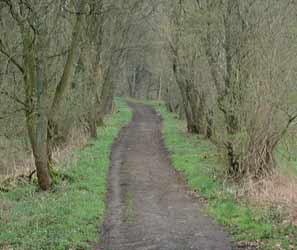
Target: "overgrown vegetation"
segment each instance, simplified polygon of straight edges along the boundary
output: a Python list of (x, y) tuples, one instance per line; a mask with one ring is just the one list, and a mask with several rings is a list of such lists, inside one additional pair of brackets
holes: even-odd
[[(0, 129), (0, 174), (10, 174), (16, 171), (10, 166), (25, 170), (23, 166), (27, 159), (33, 158), (32, 163), (36, 171), (40, 188), (46, 191), (52, 187), (52, 176), (55, 163), (53, 156), (54, 151), (67, 145), (74, 129), (84, 129), (91, 137), (96, 138), (96, 127), (102, 124), (103, 116), (111, 111), (116, 84), (119, 75), (117, 73), (127, 49), (129, 38), (133, 33), (133, 22), (141, 17), (143, 5), (139, 1), (99, 0), (58, 0), (54, 1), (24, 0), (0, 0)], [(24, 174), (24, 170), (19, 173)]]
[(166, 28), (174, 78), (180, 90), (182, 108), (186, 119), (189, 132), (211, 137), (228, 163), (228, 175), (239, 182), (248, 179), (258, 180), (273, 174), (278, 167), (276, 159), (275, 150), (296, 119), (296, 92), (295, 75), (290, 67), (296, 67), (295, 56), (296, 33), (291, 26), (296, 24), (295, 12), (296, 4), (289, 1), (274, 1), (268, 0), (262, 1), (244, 0), (202, 1), (173, 1), (167, 13), (168, 19)]
[(60, 169), (56, 178), (54, 179), (55, 183), (54, 189), (49, 193), (40, 192), (35, 184), (20, 184), (12, 191), (5, 193), (0, 193), (0, 249), (29, 250), (40, 250), (91, 249), (90, 244), (98, 240), (98, 226), (102, 222), (105, 209), (106, 184), (111, 146), (121, 127), (127, 123), (131, 118), (131, 113), (126, 104), (122, 101), (118, 101), (117, 104), (116, 112), (105, 121), (105, 127), (98, 129), (99, 139), (90, 140), (84, 149), (78, 150), (75, 154), (78, 158), (78, 160)]
[(161, 114), (163, 118), (163, 131), (166, 146), (171, 156), (173, 166), (184, 175), (191, 189), (198, 192), (198, 194), (207, 199), (207, 212), (215, 218), (219, 223), (228, 227), (234, 236), (234, 239), (244, 245), (254, 244), (268, 250), (275, 249), (295, 249), (297, 246), (297, 228), (290, 224), (290, 221), (285, 221), (285, 215), (283, 210), (275, 206), (263, 206), (260, 204), (256, 206), (251, 205), (247, 199), (237, 200), (237, 186), (233, 186), (229, 183), (223, 183), (222, 162), (216, 148), (211, 142), (200, 137), (190, 135), (186, 131), (186, 123), (178, 119), (176, 115), (167, 111), (165, 105), (155, 102), (154, 106)]

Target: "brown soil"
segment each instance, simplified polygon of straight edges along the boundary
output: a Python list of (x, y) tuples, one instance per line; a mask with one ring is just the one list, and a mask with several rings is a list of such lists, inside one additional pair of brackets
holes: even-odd
[(133, 121), (123, 129), (113, 147), (112, 158), (109, 180), (109, 187), (108, 208), (103, 231), (103, 244), (96, 249), (114, 250), (230, 250), (231, 246), (228, 236), (223, 230), (210, 219), (205, 216), (202, 211), (203, 205), (198, 199), (191, 196), (187, 190), (186, 184), (170, 165), (170, 161), (162, 140), (161, 129), (161, 120), (158, 114), (149, 107), (139, 104), (129, 104), (134, 113)]

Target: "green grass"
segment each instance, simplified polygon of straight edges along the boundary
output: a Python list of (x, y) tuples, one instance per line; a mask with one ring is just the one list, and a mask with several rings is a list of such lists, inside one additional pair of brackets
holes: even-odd
[(63, 169), (61, 174), (67, 177), (64, 181), (60, 180), (52, 192), (46, 193), (42, 192), (38, 192), (35, 185), (21, 185), (11, 192), (5, 193), (0, 193), (0, 249), (27, 250), (86, 250), (91, 248), (89, 243), (98, 241), (98, 227), (102, 222), (105, 210), (106, 179), (109, 165), (109, 158), (112, 144), (121, 127), (131, 119), (131, 113), (126, 104), (122, 101), (117, 100), (117, 105), (119, 112), (115, 113), (106, 120), (106, 127), (98, 129), (98, 140), (91, 141), (89, 146), (82, 150), (76, 152), (79, 159), (76, 163), (69, 167)]
[(233, 236), (235, 241), (260, 241), (264, 243), (263, 249), (271, 250), (274, 249), (297, 249), (297, 228), (289, 225), (282, 225), (280, 218), (283, 213), (276, 208), (266, 207), (251, 207), (243, 201), (239, 202), (235, 200), (235, 191), (236, 187), (222, 183), (222, 179), (217, 177), (221, 174), (222, 165), (219, 159), (216, 148), (209, 141), (187, 134), (185, 128), (185, 122), (178, 120), (174, 114), (168, 112), (162, 103), (155, 102), (151, 103), (147, 103), (153, 105), (163, 118), (163, 133), (166, 146), (171, 155), (173, 166), (179, 171), (183, 173), (190, 187), (208, 200), (207, 213), (216, 219), (216, 221), (225, 226), (229, 229)]

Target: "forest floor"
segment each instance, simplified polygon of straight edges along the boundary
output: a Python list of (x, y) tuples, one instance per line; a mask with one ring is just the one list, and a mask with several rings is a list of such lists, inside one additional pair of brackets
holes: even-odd
[(112, 250), (185, 250), (195, 249), (206, 250), (227, 250), (231, 249), (230, 239), (220, 226), (219, 226), (206, 216), (203, 208), (204, 204), (190, 192), (182, 176), (171, 166), (169, 154), (165, 149), (161, 132), (161, 117), (151, 108), (141, 104), (129, 103), (134, 113), (132, 122), (123, 129), (118, 139), (113, 146), (112, 161), (109, 179), (108, 209), (104, 226), (103, 245), (98, 246), (97, 249)]

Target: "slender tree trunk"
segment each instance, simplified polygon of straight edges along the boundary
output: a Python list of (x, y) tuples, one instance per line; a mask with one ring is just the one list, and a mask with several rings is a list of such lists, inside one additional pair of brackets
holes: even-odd
[[(193, 117), (192, 109), (191, 109), (189, 101), (189, 94), (186, 88), (186, 84), (181, 77), (181, 72), (180, 72), (178, 63), (176, 59), (174, 59), (173, 66), (173, 71), (178, 87), (179, 87), (182, 99), (183, 105), (184, 110), (187, 122), (187, 126), (188, 132), (193, 133), (198, 133), (196, 125), (194, 120)], [(177, 53), (176, 53), (174, 58), (176, 58), (178, 57)]]
[[(73, 79), (76, 66), (79, 58), (80, 48), (80, 38), (82, 26), (84, 15), (78, 15), (73, 29), (72, 36), (72, 40), (69, 52), (68, 53), (66, 62), (64, 67), (62, 76), (56, 88), (53, 100), (49, 111), (48, 122), (48, 128), (47, 137), (48, 147), (47, 151), (49, 167), (52, 165), (52, 153), (56, 138), (61, 137), (59, 127), (57, 116), (62, 106), (65, 95), (67, 92)], [(84, 13), (83, 12), (88, 1), (81, 0), (79, 5), (78, 12)]]
[(32, 148), (35, 144), (35, 119), (36, 117), (34, 113), (35, 108), (36, 104), (34, 100), (33, 96), (36, 91), (35, 87), (36, 77), (35, 64), (36, 64), (35, 60), (36, 60), (33, 46), (32, 45), (32, 41), (33, 39), (30, 33), (30, 29), (23, 23), (20, 27), (22, 36), (23, 50), (23, 65), (24, 71), (23, 75), (24, 81), (24, 87), (26, 98), (26, 121), (28, 133), (30, 141)]
[(159, 81), (159, 87), (158, 96), (158, 100), (161, 101), (162, 97), (162, 77), (160, 74)]
[[(66, 62), (64, 67), (62, 76), (56, 88), (49, 115), (49, 122), (48, 141), (50, 142), (49, 147), (50, 147), (49, 151), (49, 155), (51, 155), (51, 151), (53, 146), (53, 140), (58, 137), (57, 133), (59, 133), (59, 127), (56, 116), (61, 108), (64, 98), (68, 90), (73, 79), (76, 66), (77, 62), (79, 58), (80, 46), (80, 39), (81, 31), (83, 23), (84, 15), (78, 15), (73, 29), (72, 36), (72, 42), (68, 53)], [(87, 3), (87, 1), (80, 0), (80, 5), (77, 11), (83, 13), (83, 12)]]
[(203, 92), (199, 94), (197, 92), (197, 96), (199, 96), (199, 104), (197, 108), (197, 113), (196, 117), (197, 129), (199, 134), (205, 136), (207, 135), (207, 126), (206, 122), (207, 120), (206, 115), (207, 117), (206, 108), (206, 98)]
[[(26, 122), (30, 141), (34, 157), (39, 186), (43, 190), (48, 190), (51, 185), (51, 179), (48, 168), (47, 155), (47, 102), (46, 104), (47, 96), (47, 85), (44, 79), (43, 67), (45, 63), (39, 60), (41, 55), (37, 55), (35, 46), (37, 45), (33, 43), (33, 39), (30, 28), (26, 23), (22, 23), (20, 26), (22, 34), (23, 46), (24, 68), (24, 82), (26, 97), (26, 103), (27, 107), (26, 114)], [(38, 58), (36, 61), (36, 53)], [(45, 58), (41, 59), (45, 61)]]
[[(218, 75), (218, 59), (213, 55), (215, 54), (212, 47), (211, 26), (210, 21), (207, 22), (207, 30), (205, 42), (204, 44), (209, 66), (210, 66), (210, 72), (216, 88), (218, 96), (217, 100), (219, 109), (223, 112), (227, 133), (229, 137), (224, 143), (227, 152), (229, 164), (229, 169), (228, 171), (231, 176), (238, 175), (240, 170), (240, 156), (238, 152), (236, 152), (233, 139), (236, 134), (240, 131), (239, 116), (240, 104), (239, 99), (241, 95), (240, 82), (240, 54), (241, 50), (240, 45), (241, 27), (241, 23), (239, 11), (239, 0), (228, 0), (226, 3), (226, 12), (224, 16), (224, 26), (225, 36), (224, 47), (226, 67), (226, 72), (223, 84), (220, 84)], [(209, 21), (211, 20), (210, 16), (212, 11), (212, 2), (208, 1), (207, 7), (209, 15)]]
[(110, 80), (110, 67), (107, 71), (103, 80), (103, 83), (100, 95), (100, 102), (99, 109), (98, 109), (96, 121), (98, 126), (102, 126), (104, 124), (103, 121), (105, 115), (110, 112), (112, 108), (113, 94), (113, 90), (114, 86), (113, 85), (112, 80)]
[(225, 47), (224, 45), (225, 53), (226, 68), (224, 98), (227, 103), (225, 110), (225, 115), (227, 126), (227, 130), (231, 135), (237, 133), (239, 130), (239, 116), (238, 107), (240, 104), (240, 98), (242, 89), (241, 88), (240, 63), (241, 65), (241, 50), (240, 37), (242, 32), (242, 28), (239, 10), (239, 0), (227, 0), (227, 11), (224, 18), (225, 36)]
[(36, 166), (39, 186), (44, 190), (48, 190), (51, 185), (51, 179), (48, 166), (48, 146), (47, 141), (48, 143), (47, 136), (48, 127), (47, 108), (47, 85), (46, 81), (43, 76), (44, 72), (44, 68), (40, 68), (45, 65), (41, 61), (45, 59), (41, 59), (37, 65), (37, 104), (36, 135), (35, 160)]
[(90, 134), (91, 138), (97, 138), (97, 130), (96, 115), (96, 111), (94, 110), (92, 110), (88, 121), (89, 125)]
[(211, 139), (213, 135), (214, 131), (213, 120), (213, 112), (210, 108), (210, 110), (208, 110), (206, 118), (207, 125), (206, 132), (206, 137), (207, 139)]

